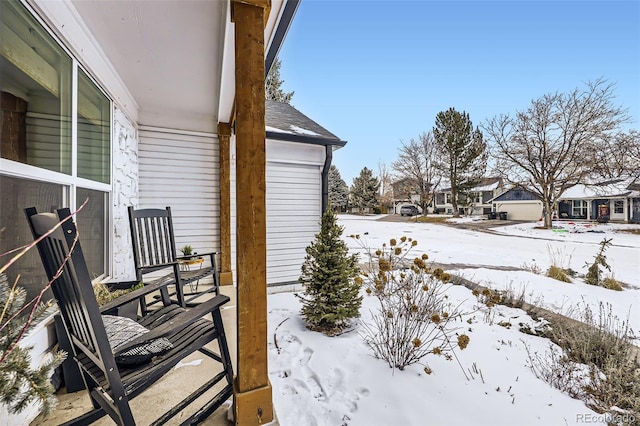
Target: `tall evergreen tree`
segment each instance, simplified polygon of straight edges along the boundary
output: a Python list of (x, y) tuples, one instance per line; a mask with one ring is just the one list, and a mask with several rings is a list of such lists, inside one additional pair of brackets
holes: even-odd
[(347, 245), (341, 238), (343, 227), (338, 225), (336, 216), (330, 205), (322, 216), (320, 233), (316, 234), (316, 239), (306, 250), (306, 256), (299, 281), (305, 286), (304, 295), (300, 296), (303, 305), (301, 313), (305, 319), (308, 328), (329, 335), (335, 335), (349, 326), (349, 320), (360, 316), (359, 310), (361, 306), (362, 298), (359, 294), (360, 286), (356, 279), (358, 272), (357, 262), (358, 258), (356, 254), (349, 255)]
[(380, 184), (379, 180), (374, 176), (372, 170), (365, 167), (361, 171), (358, 177), (354, 178), (351, 190), (352, 205), (359, 208), (363, 214), (365, 208), (372, 208), (376, 206)]
[(281, 61), (277, 58), (276, 58), (267, 76), (265, 83), (265, 91), (266, 99), (276, 101), (283, 102), (289, 104), (294, 94), (294, 91), (290, 92), (285, 92), (281, 89), (284, 82), (280, 77)]
[(453, 108), (437, 113), (436, 122), (433, 132), (434, 137), (443, 157), (442, 163), (445, 174), (450, 180), (451, 190), (451, 202), (454, 215), (459, 216), (458, 205), (460, 201), (460, 195), (466, 195), (468, 191), (479, 183), (486, 170), (488, 154), (482, 133), (478, 128), (474, 129), (468, 113), (464, 112), (460, 113)]
[(347, 185), (341, 177), (339, 170), (335, 165), (331, 165), (328, 174), (328, 185), (329, 193), (328, 195), (330, 204), (335, 208), (339, 210), (343, 210), (347, 206), (349, 189)]

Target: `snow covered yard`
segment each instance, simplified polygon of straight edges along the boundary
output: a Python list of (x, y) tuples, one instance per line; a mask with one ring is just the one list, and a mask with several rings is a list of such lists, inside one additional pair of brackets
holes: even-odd
[[(477, 283), (498, 290), (511, 288), (517, 295), (524, 291), (526, 301), (565, 315), (579, 304), (587, 303), (597, 309), (599, 302), (611, 303), (615, 315), (624, 320), (629, 316), (632, 329), (640, 332), (640, 236), (619, 231), (626, 229), (640, 229), (637, 225), (611, 224), (600, 224), (588, 226), (572, 223), (553, 224), (566, 231), (538, 229), (540, 223), (525, 223), (493, 228), (494, 234), (428, 223), (402, 222), (388, 222), (354, 216), (340, 216), (340, 222), (345, 228), (344, 234), (347, 242), (353, 250), (364, 254), (360, 243), (346, 236), (358, 234), (367, 246), (374, 249), (393, 238), (398, 238), (403, 235), (416, 239), (418, 244), (413, 251), (417, 255), (427, 253), (430, 261), (443, 265), (448, 270)], [(537, 270), (544, 273), (554, 261), (581, 274), (587, 273), (587, 264), (591, 264), (603, 238), (612, 238), (611, 246), (605, 253), (614, 277), (627, 285), (624, 291), (618, 292), (588, 285), (578, 278), (571, 284), (557, 281), (530, 271)]]
[[(269, 361), (274, 403), (281, 425), (500, 425), (605, 424), (612, 419), (589, 410), (582, 401), (572, 399), (534, 376), (530, 368), (529, 353), (545, 353), (551, 344), (548, 340), (519, 332), (520, 325), (539, 325), (521, 310), (499, 306), (490, 309), (480, 303), (466, 287), (447, 285), (449, 300), (464, 312), (459, 321), (459, 330), (471, 337), (467, 349), (455, 351), (458, 359), (447, 360), (441, 356), (430, 355), (401, 371), (390, 369), (385, 361), (374, 358), (362, 338), (363, 327), (360, 323), (353, 330), (336, 337), (329, 337), (307, 330), (299, 314), (300, 305), (293, 292), (269, 295)], [(344, 237), (353, 251), (363, 253), (362, 244), (346, 236), (357, 233), (366, 246), (374, 250), (391, 239), (406, 236), (419, 241), (411, 256), (427, 253), (431, 261), (455, 268), (453, 272), (492, 288), (510, 288), (517, 292), (522, 285), (529, 303), (539, 302), (549, 309), (566, 313), (579, 303), (588, 303), (596, 307), (600, 301), (610, 303), (614, 314), (623, 319), (629, 318), (635, 331), (640, 329), (638, 310), (640, 294), (640, 236), (614, 233), (556, 232), (534, 229), (536, 224), (514, 225), (498, 229), (499, 235), (426, 223), (376, 221), (376, 216), (364, 217), (340, 215), (339, 223), (345, 227)], [(578, 280), (571, 284), (563, 283), (530, 272), (548, 268), (553, 253), (562, 253), (567, 266), (581, 273), (586, 272), (585, 263), (593, 260), (603, 236), (613, 237), (612, 245), (606, 254), (617, 279), (629, 285), (623, 292), (617, 292), (587, 285)], [(372, 313), (377, 309), (377, 299), (365, 296), (361, 313), (363, 322), (370, 322)], [(433, 372), (426, 374), (426, 366)]]

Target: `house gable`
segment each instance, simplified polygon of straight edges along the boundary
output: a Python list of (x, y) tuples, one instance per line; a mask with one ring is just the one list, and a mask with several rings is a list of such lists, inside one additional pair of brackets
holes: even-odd
[(529, 201), (540, 200), (537, 196), (531, 192), (521, 187), (516, 187), (510, 189), (494, 198), (488, 201), (491, 202), (518, 201)]
[(289, 284), (296, 284), (306, 255), (306, 247), (311, 244), (319, 230), (319, 222), (327, 201), (328, 175), (333, 149), (338, 149), (347, 143), (287, 103), (266, 100), (266, 141), (267, 235), (267, 282), (269, 286)]

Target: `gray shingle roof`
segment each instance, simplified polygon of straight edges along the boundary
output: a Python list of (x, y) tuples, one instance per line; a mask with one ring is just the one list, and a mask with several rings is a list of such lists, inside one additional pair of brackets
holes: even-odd
[(292, 106), (286, 103), (268, 100), (266, 102), (266, 125), (267, 137), (272, 139), (293, 141), (307, 143), (317, 143), (325, 145), (339, 145), (341, 146), (347, 143), (323, 127), (303, 114)]

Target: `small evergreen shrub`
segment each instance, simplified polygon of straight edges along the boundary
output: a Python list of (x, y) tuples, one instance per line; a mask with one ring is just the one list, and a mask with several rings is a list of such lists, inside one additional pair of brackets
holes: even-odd
[(50, 381), (51, 372), (65, 359), (66, 355), (63, 351), (54, 352), (51, 357), (43, 360), (39, 366), (32, 368), (30, 351), (34, 347), (23, 347), (19, 345), (20, 340), (41, 321), (52, 314), (54, 302), (50, 301), (43, 303), (35, 299), (27, 302), (26, 297), (27, 293), (24, 289), (15, 285), (10, 286), (4, 274), (0, 274), (0, 402), (7, 406), (9, 413), (16, 414), (22, 412), (31, 402), (39, 405), (43, 414), (47, 415), (57, 402), (54, 394), (55, 390)]
[(337, 218), (330, 205), (322, 216), (320, 232), (316, 236), (315, 240), (306, 250), (306, 256), (299, 281), (304, 287), (304, 294), (299, 296), (302, 303), (301, 313), (305, 320), (308, 328), (329, 335), (334, 335), (338, 334), (348, 327), (351, 319), (359, 317), (362, 298), (359, 293), (362, 280), (358, 278), (357, 255), (348, 255), (349, 250), (346, 244), (341, 238), (343, 228), (337, 224)]
[(594, 261), (590, 266), (587, 262), (588, 270), (584, 278), (585, 283), (597, 286), (603, 286), (603, 287), (622, 290), (622, 288), (617, 281), (613, 284), (614, 279), (612, 277), (606, 284), (610, 287), (605, 286), (605, 280), (604, 273), (601, 267), (606, 269), (607, 271), (611, 271), (611, 268), (607, 261), (605, 254), (606, 249), (611, 245), (612, 238), (608, 239), (604, 238), (600, 243), (600, 248), (598, 253), (594, 257)]

